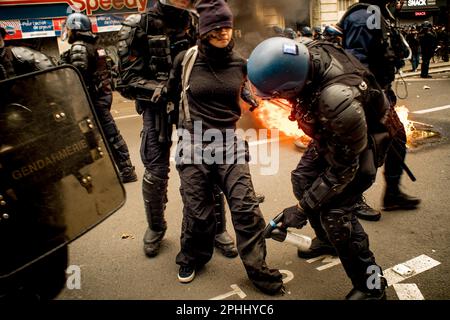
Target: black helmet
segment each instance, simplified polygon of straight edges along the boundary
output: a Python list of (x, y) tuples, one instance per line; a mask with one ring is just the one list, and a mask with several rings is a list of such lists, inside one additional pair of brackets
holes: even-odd
[(92, 30), (91, 22), (89, 18), (89, 17), (84, 14), (80, 13), (73, 13), (68, 16), (66, 20), (65, 27), (70, 30), (77, 31), (83, 31), (83, 32)]
[(252, 52), (249, 58), (247, 67), (248, 69), (248, 78), (256, 90), (257, 95), (265, 99), (276, 97), (289, 99), (294, 98), (301, 92), (307, 80), (310, 66), (310, 57), (309, 52), (305, 45), (288, 38), (280, 37), (273, 37), (261, 42)]
[(158, 3), (160, 8), (163, 13), (171, 17), (176, 17), (185, 14), (186, 10), (194, 9), (193, 8), (193, 2), (195, 1), (189, 0), (158, 0)]

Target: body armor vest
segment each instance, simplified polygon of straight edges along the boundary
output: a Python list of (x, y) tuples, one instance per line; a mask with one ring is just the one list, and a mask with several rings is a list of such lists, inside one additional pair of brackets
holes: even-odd
[(304, 89), (308, 94), (295, 104), (290, 118), (298, 120), (304, 132), (314, 138), (314, 134), (319, 136), (322, 132), (321, 127), (316, 125), (316, 105), (323, 89), (331, 85), (339, 83), (349, 86), (353, 92), (354, 99), (358, 100), (363, 104), (366, 116), (369, 132), (377, 131), (381, 121), (385, 116), (388, 110), (381, 87), (377, 83), (373, 74), (360, 64), (358, 60), (343, 49), (329, 42), (323, 41), (313, 41), (306, 43), (311, 55), (313, 74), (314, 81), (310, 81)]
[(195, 43), (195, 38), (193, 34), (190, 34), (190, 24), (187, 25), (184, 30), (177, 25), (172, 28), (162, 21), (160, 16), (153, 12), (149, 12), (147, 16), (147, 22), (148, 27), (147, 38), (150, 58), (148, 62), (148, 66), (150, 70), (155, 76), (156, 80), (160, 81), (164, 81), (168, 80), (170, 71), (172, 67), (176, 55), (182, 51), (186, 50)]

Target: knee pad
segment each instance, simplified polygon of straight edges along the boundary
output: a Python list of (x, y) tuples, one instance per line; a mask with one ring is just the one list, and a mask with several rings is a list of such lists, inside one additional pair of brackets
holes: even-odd
[(352, 231), (351, 217), (351, 213), (348, 213), (343, 210), (339, 209), (332, 209), (322, 213), (321, 218), (321, 223), (326, 232), (330, 242), (336, 246), (343, 244), (349, 241)]

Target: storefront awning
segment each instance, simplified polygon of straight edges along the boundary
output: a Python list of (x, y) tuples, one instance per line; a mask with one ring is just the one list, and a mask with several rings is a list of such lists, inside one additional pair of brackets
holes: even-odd
[[(7, 31), (6, 40), (35, 38), (60, 36), (62, 27), (62, 25), (66, 18), (53, 18), (51, 19), (26, 19), (4, 20), (0, 20), (0, 26), (4, 28)], [(91, 16), (90, 18), (92, 25), (93, 33), (119, 31), (122, 22), (128, 14), (115, 14), (113, 15), (107, 15)]]

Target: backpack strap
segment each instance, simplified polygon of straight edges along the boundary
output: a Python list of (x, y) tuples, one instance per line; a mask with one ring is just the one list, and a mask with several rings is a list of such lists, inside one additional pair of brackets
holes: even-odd
[(183, 125), (188, 128), (192, 128), (192, 123), (190, 115), (187, 93), (187, 91), (189, 88), (189, 79), (194, 65), (198, 55), (198, 46), (194, 46), (188, 49), (183, 59), (182, 64), (182, 70), (181, 81), (182, 87), (180, 103), (179, 109), (180, 111), (180, 120), (179, 122), (180, 126)]

